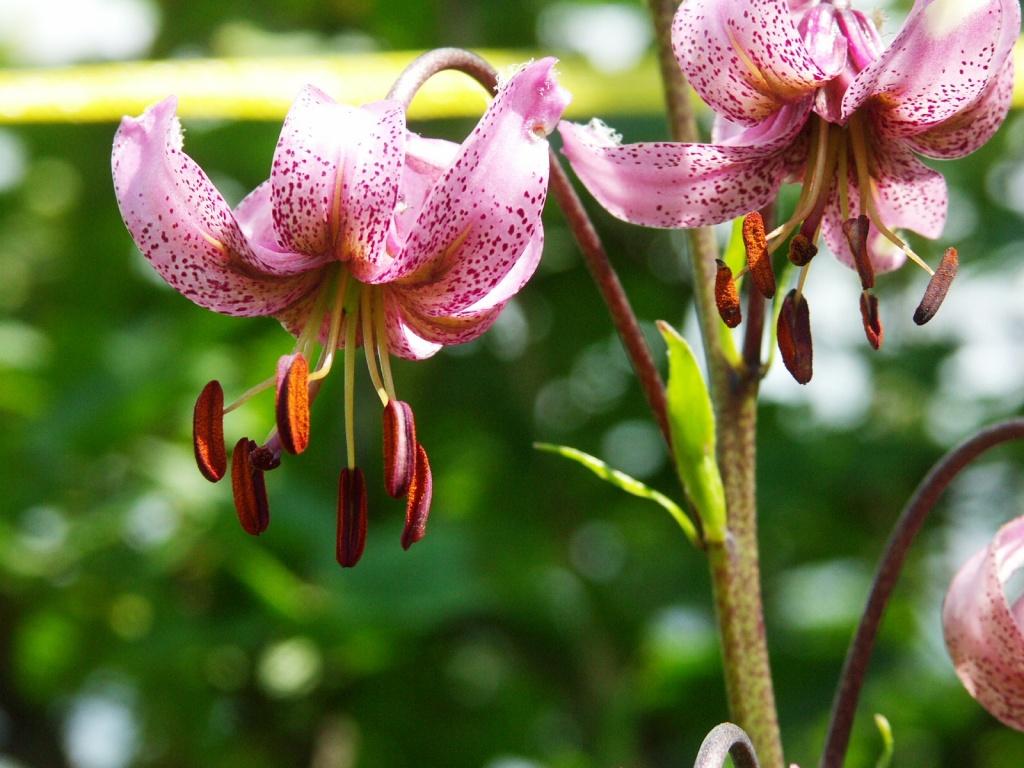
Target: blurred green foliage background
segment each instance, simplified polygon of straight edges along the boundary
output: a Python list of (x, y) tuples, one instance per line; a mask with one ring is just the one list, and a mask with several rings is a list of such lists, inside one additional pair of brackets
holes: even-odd
[[(399, 394), (413, 405), (434, 468), (435, 500), (428, 536), (407, 553), (398, 546), (404, 509), (380, 490), (379, 409), (361, 370), (357, 441), (372, 493), (368, 548), (358, 568), (343, 573), (333, 558), (335, 497), (343, 447), (340, 377), (331, 377), (316, 405), (312, 448), (268, 476), (273, 524), (258, 541), (243, 534), (234, 517), (228, 484), (208, 485), (192, 465), (189, 412), (201, 386), (216, 376), (231, 397), (268, 375), (291, 341), (274, 321), (225, 318), (193, 307), (154, 276), (122, 227), (109, 182), (110, 125), (0, 127), (0, 767), (227, 766), (573, 768), (688, 766), (706, 730), (727, 717), (704, 562), (662, 510), (604, 486), (574, 464), (530, 449), (534, 440), (571, 443), (675, 496), (673, 473), (596, 292), (554, 205), (548, 207), (546, 256), (536, 277), (485, 338), (420, 364), (396, 363)], [(958, 244), (963, 270), (942, 313), (924, 330), (909, 322), (926, 276), (910, 268), (879, 280), (887, 345), (875, 354), (862, 339), (855, 274), (819, 256), (808, 287), (816, 339), (816, 379), (805, 389), (773, 369), (761, 413), (759, 480), (767, 620), (788, 758), (806, 767), (816, 763), (835, 679), (887, 531), (917, 481), (943, 450), (984, 422), (1021, 412), (1024, 401), (1024, 115), (1014, 113), (993, 143), (969, 159), (941, 165), (951, 185), (950, 223), (941, 242), (913, 241), (933, 264), (946, 244)], [(459, 45), (579, 52), (585, 36), (599, 66), (647, 45), (641, 4), (602, 6), (588, 3), (334, 0), (193, 3), (145, 0), (27, 3), (0, 4), (0, 57), (11, 67), (110, 58), (288, 54)], [(1000, 726), (962, 691), (943, 650), (938, 607), (954, 568), (1022, 507), (1024, 450), (997, 450), (961, 478), (927, 526), (891, 607), (860, 709), (849, 766), (871, 766), (882, 748), (869, 715), (882, 711), (894, 726), (897, 766), (1024, 766), (1024, 736)], [(614, 222), (587, 200), (656, 352), (662, 353), (652, 322), (661, 317), (695, 332), (682, 237)], [(233, 202), (266, 177), (279, 124), (189, 122), (185, 146)], [(227, 418), (228, 441), (271, 428), (273, 395), (265, 394)], [(631, 140), (666, 136), (660, 115), (604, 115)], [(414, 124), (423, 133), (461, 139), (469, 122)]]

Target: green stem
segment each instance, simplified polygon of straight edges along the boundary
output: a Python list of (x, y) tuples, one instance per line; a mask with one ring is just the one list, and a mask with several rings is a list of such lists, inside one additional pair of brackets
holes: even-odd
[[(765, 634), (760, 584), (756, 505), (756, 424), (759, 371), (735, 369), (724, 356), (721, 335), (723, 328), (715, 308), (713, 291), (717, 248), (713, 232), (707, 227), (688, 231), (694, 282), (695, 303), (704, 344), (717, 425), (718, 461), (725, 489), (729, 535), (723, 545), (709, 545), (708, 552), (731, 718), (749, 734), (764, 768), (783, 768), (784, 762)], [(697, 141), (696, 123), (690, 103), (690, 91), (671, 50), (671, 23), (679, 2), (675, 0), (650, 0), (656, 30), (671, 131), (674, 140), (688, 142)]]

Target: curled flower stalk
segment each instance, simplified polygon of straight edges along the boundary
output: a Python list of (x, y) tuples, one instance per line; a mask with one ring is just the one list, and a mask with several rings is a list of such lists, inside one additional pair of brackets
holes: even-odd
[(368, 489), (358, 466), (354, 425), (357, 348), (362, 347), (366, 367), (382, 408), (385, 484), (388, 494), (408, 499), (403, 547), (423, 537), (433, 488), (429, 459), (417, 436), (412, 406), (398, 398), (390, 358), (425, 359), (446, 345), (468, 342), (483, 333), (534, 272), (544, 243), (541, 219), (548, 181), (548, 136), (569, 100), (554, 78), (552, 58), (524, 66), (501, 87), (479, 123), (464, 144), (424, 138), (406, 130), (404, 104), (390, 99), (358, 108), (338, 104), (312, 86), (305, 88), (287, 115), (273, 159), (270, 177), (232, 210), (198, 165), (184, 154), (173, 96), (151, 108), (139, 118), (125, 118), (115, 138), (112, 162), (116, 195), (124, 221), (144, 256), (171, 286), (198, 305), (231, 316), (275, 316), (296, 339), (291, 351), (280, 358), (276, 373), (224, 407), (220, 384), (207, 385), (197, 402), (194, 423), (196, 460), (207, 479), (218, 481), (227, 469), (222, 417), (264, 389), (276, 388), (275, 428), (262, 444), (242, 437), (232, 458), (232, 485), (240, 521), (247, 532), (260, 534), (270, 522), (264, 474), (280, 464), (283, 453), (300, 454), (309, 443), (310, 408), (324, 379), (340, 365), (343, 370), (347, 457), (339, 479), (337, 560), (345, 567), (358, 562), (365, 542)]
[[(802, 190), (792, 214), (763, 236), (766, 256), (783, 249), (800, 271), (787, 297), (791, 313), (803, 311), (809, 267), (822, 238), (837, 257), (859, 273), (860, 313), (867, 340), (876, 348), (882, 344), (882, 324), (874, 289), (876, 274), (893, 270), (909, 259), (930, 274), (929, 285), (914, 318), (920, 324), (934, 316), (957, 269), (957, 251), (950, 247), (936, 270), (915, 252), (900, 231), (908, 228), (929, 239), (940, 236), (946, 218), (947, 196), (944, 178), (915, 157), (960, 158), (986, 143), (1001, 123), (1009, 108), (1013, 79), (1012, 47), (1020, 27), (1018, 0), (993, 0), (965, 5), (954, 0), (917, 0), (906, 24), (887, 48), (869, 17), (840, 2), (787, 3), (782, 0), (691, 0), (681, 5), (672, 25), (672, 45), (679, 65), (694, 89), (716, 112), (712, 143), (644, 143), (623, 145), (617, 133), (600, 123), (560, 125), (567, 157), (588, 189), (614, 215), (637, 224), (661, 228), (698, 227), (743, 216), (772, 202), (784, 181), (799, 181)], [(802, 384), (811, 378), (810, 332), (780, 347), (787, 367)], [(758, 290), (769, 299), (762, 281), (751, 274)]]

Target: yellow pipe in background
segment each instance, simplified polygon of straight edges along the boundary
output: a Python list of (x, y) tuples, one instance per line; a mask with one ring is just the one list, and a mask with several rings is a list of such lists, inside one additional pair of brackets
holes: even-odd
[[(280, 120), (302, 86), (311, 82), (341, 102), (359, 105), (383, 98), (400, 72), (421, 52), (415, 51), (293, 57), (206, 59), (192, 59), (96, 64), (47, 69), (0, 70), (0, 123), (106, 122), (141, 113), (147, 106), (173, 93), (179, 97), (179, 115), (190, 118)], [(557, 65), (561, 83), (574, 95), (569, 115), (585, 119), (593, 115), (655, 113), (661, 109), (662, 97), (654, 58), (650, 57), (631, 70), (610, 75), (598, 72), (579, 59), (565, 59)], [(473, 80), (457, 72), (444, 72), (431, 79), (414, 100), (409, 114), (412, 119), (479, 117), (487, 102), (486, 94)], [(512, 70), (515, 66), (538, 56), (534, 51), (483, 50), (478, 52), (503, 72)]]

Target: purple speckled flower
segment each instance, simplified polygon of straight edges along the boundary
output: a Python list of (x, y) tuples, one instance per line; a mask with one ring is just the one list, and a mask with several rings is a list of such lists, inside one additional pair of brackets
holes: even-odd
[[(364, 346), (369, 372), (384, 406), (396, 401), (389, 357), (427, 358), (446, 345), (466, 342), (482, 334), (535, 271), (543, 245), (541, 215), (547, 192), (549, 163), (547, 135), (553, 130), (570, 98), (556, 83), (551, 58), (525, 65), (504, 83), (477, 126), (462, 144), (423, 138), (407, 130), (401, 104), (387, 100), (359, 108), (338, 104), (314, 87), (305, 88), (287, 114), (268, 178), (232, 210), (198, 165), (182, 151), (182, 136), (173, 96), (155, 105), (138, 118), (125, 118), (115, 136), (112, 160), (115, 191), (122, 216), (138, 247), (167, 283), (199, 306), (233, 316), (275, 316), (297, 339), (293, 352), (283, 357), (276, 376), (243, 396), (277, 384), (278, 430), (263, 448), (244, 443), (251, 456), (233, 476), (237, 507), (247, 531), (261, 533), (267, 519), (261, 472), (276, 465), (282, 450), (301, 453), (308, 439), (308, 399), (314, 397), (339, 348), (346, 348), (346, 396), (349, 436), (348, 495), (365, 508), (365, 496), (356, 478), (352, 432), (352, 355), (357, 344)], [(222, 397), (218, 384), (197, 403), (197, 458), (205, 475), (216, 482), (226, 470), (218, 419)], [(384, 441), (404, 448), (392, 475), (411, 479), (391, 486), (404, 494), (411, 482), (421, 496), (410, 500), (413, 529), (422, 535), (430, 479), (414, 469), (421, 448), (415, 439)], [(351, 532), (365, 525), (346, 511), (345, 560), (358, 559), (362, 541)], [(392, 405), (385, 425), (414, 436), (411, 409)], [(307, 367), (319, 347), (319, 360)]]
[[(617, 134), (601, 124), (560, 124), (566, 155), (585, 186), (612, 215), (637, 224), (666, 228), (693, 227), (719, 223), (761, 209), (775, 199), (784, 180), (802, 181), (802, 193), (791, 217), (767, 236), (769, 251), (777, 250), (794, 232), (801, 236), (799, 265), (821, 234), (841, 261), (853, 267), (858, 258), (880, 273), (898, 267), (908, 256), (932, 273), (895, 231), (909, 228), (928, 238), (938, 238), (946, 220), (947, 194), (943, 176), (918, 161), (916, 154), (942, 159), (962, 157), (989, 140), (1008, 112), (1013, 82), (1012, 48), (1021, 27), (1019, 0), (917, 0), (902, 30), (885, 48), (871, 19), (842, 2), (787, 2), (783, 0), (686, 0), (675, 17), (672, 33), (674, 54), (692, 86), (716, 113), (712, 144), (654, 143), (620, 144)], [(859, 226), (867, 226), (869, 235), (858, 240)]]
[(1019, 517), (1002, 527), (989, 546), (975, 554), (959, 571), (952, 582), (944, 604), (943, 621), (946, 644), (958, 675), (970, 694), (992, 714), (1010, 727), (1024, 731), (1024, 596), (1009, 600), (1006, 591), (1011, 577), (1024, 566), (1024, 517)]

